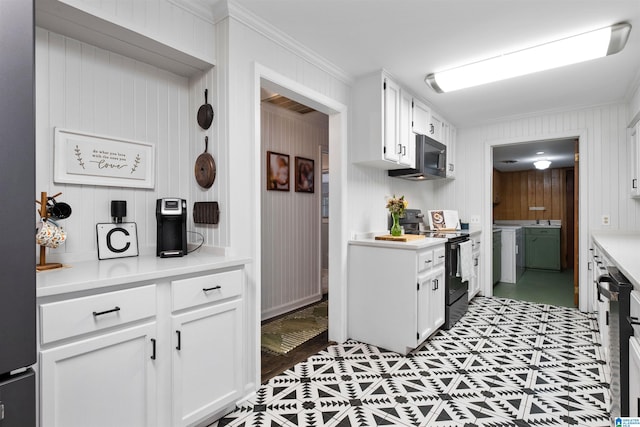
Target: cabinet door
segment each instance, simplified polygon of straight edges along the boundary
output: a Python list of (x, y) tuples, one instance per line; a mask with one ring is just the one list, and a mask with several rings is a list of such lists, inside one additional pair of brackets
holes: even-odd
[(473, 275), (469, 281), (468, 298), (469, 302), (475, 295), (477, 295), (480, 289), (480, 253), (475, 253), (473, 256)]
[(414, 133), (428, 136), (430, 135), (429, 130), (431, 110), (423, 103), (417, 100), (413, 100), (413, 112), (412, 129)]
[(437, 141), (443, 143), (443, 120), (438, 117), (432, 113), (431, 116), (429, 128), (429, 132), (428, 136)]
[(444, 324), (445, 318), (445, 269), (439, 269), (434, 271), (435, 285), (435, 289), (432, 289), (430, 304), (431, 318), (432, 325), (435, 331)]
[(228, 405), (232, 404), (241, 396), (242, 380), (242, 369), (241, 338), (243, 334), (241, 323), (241, 300), (234, 300), (178, 315), (172, 317), (174, 335), (173, 342), (173, 426), (182, 426), (194, 424)]
[(151, 322), (143, 325), (52, 348), (40, 352), (40, 376), (41, 390), (40, 407), (41, 427), (69, 427), (156, 426), (156, 380), (155, 351), (156, 322)]
[(384, 86), (384, 155), (386, 160), (397, 162), (400, 160), (400, 155), (402, 152), (402, 147), (399, 141), (400, 105), (400, 87), (390, 79), (385, 77)]
[(417, 318), (418, 322), (417, 345), (433, 334), (438, 328), (444, 324), (445, 308), (445, 303), (444, 292), (445, 286), (444, 269), (437, 268), (419, 277), (419, 282), (417, 302)]
[(630, 338), (629, 353), (629, 417), (640, 417), (640, 340), (634, 337)]
[[(559, 234), (554, 230), (535, 230), (535, 234), (526, 234), (525, 250), (526, 262), (526, 268), (561, 270), (560, 259), (560, 249)], [(548, 232), (548, 234), (543, 233)]]
[(415, 168), (415, 148), (416, 140), (415, 135), (412, 131), (412, 106), (413, 100), (412, 96), (405, 91), (401, 91), (400, 104), (399, 138), (401, 150), (399, 159), (399, 163), (410, 168)]

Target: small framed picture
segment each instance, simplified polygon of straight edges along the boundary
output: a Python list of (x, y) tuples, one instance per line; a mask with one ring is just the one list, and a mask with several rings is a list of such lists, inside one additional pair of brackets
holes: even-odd
[(289, 167), (289, 155), (268, 151), (267, 152), (267, 190), (288, 191), (290, 190)]
[(314, 193), (314, 178), (315, 174), (314, 165), (314, 160), (300, 157), (295, 157), (295, 191), (298, 192)]

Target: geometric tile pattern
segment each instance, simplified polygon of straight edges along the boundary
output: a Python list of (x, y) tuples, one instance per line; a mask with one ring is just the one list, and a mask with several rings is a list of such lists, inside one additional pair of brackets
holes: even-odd
[(609, 426), (609, 374), (603, 356), (594, 315), (570, 308), (499, 298), (476, 297), (470, 304), (467, 314), (450, 330), (437, 332), (421, 346), (406, 356), (353, 340), (331, 346), (264, 384), (253, 398), (238, 405), (236, 409), (212, 426), (435, 426), (485, 426), (489, 427), (520, 426)]

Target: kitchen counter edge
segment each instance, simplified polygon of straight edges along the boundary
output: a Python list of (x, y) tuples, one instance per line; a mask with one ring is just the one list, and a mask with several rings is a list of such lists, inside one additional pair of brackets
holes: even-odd
[(184, 257), (168, 258), (162, 258), (151, 255), (143, 255), (135, 257), (101, 260), (85, 261), (69, 264), (60, 269), (37, 272), (36, 277), (36, 298), (47, 297), (74, 292), (92, 290), (131, 283), (156, 280), (219, 269), (239, 267), (251, 263), (251, 259), (246, 257), (224, 256), (204, 251), (190, 254)]
[(640, 253), (640, 232), (595, 231), (591, 233), (593, 239), (603, 250), (619, 269), (632, 283), (636, 290), (640, 290), (640, 267), (637, 254)]

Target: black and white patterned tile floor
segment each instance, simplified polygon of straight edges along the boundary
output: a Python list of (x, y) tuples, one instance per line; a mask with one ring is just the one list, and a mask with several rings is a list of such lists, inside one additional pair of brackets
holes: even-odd
[(477, 297), (473, 300), (466, 315), (450, 331), (440, 331), (413, 352), (406, 356), (354, 341), (330, 347), (264, 384), (253, 398), (238, 405), (237, 409), (220, 420), (214, 426), (417, 426), (609, 426), (609, 375), (603, 356), (594, 316), (573, 309), (506, 299)]

